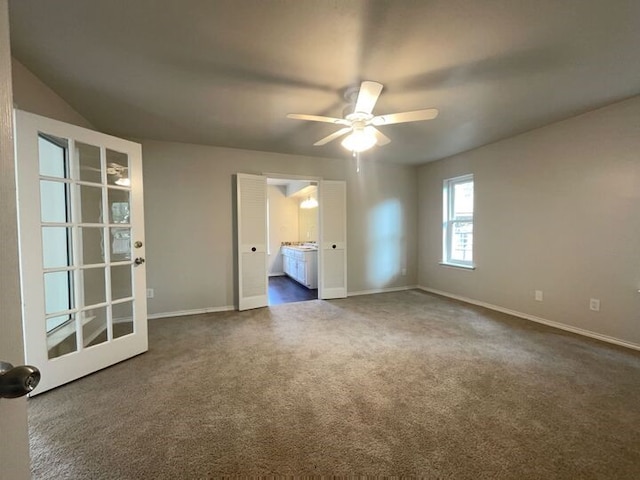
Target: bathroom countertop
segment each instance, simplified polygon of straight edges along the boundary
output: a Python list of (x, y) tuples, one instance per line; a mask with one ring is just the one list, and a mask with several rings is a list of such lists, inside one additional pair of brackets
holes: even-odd
[(317, 251), (318, 247), (316, 246), (302, 245), (288, 245), (281, 247), (284, 248), (290, 248), (295, 250), (307, 252), (312, 251)]

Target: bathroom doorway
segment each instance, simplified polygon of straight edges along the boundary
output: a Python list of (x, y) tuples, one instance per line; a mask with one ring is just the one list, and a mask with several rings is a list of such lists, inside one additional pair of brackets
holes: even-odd
[[(273, 273), (286, 273), (286, 268), (300, 268), (298, 262), (286, 263), (278, 254), (282, 255), (283, 242), (290, 241), (282, 239), (270, 248), (268, 224), (276, 234), (284, 230), (269, 220), (268, 209), (268, 179), (287, 179), (297, 182), (309, 177), (292, 178), (288, 175), (269, 174), (261, 175), (237, 173), (235, 177), (236, 186), (237, 244), (237, 274), (238, 310), (245, 310), (269, 306), (268, 289), (269, 259), (276, 262), (282, 260), (281, 270), (272, 269)], [(316, 280), (319, 299), (327, 300), (347, 297), (347, 225), (346, 221), (347, 209), (347, 185), (345, 180), (328, 180), (317, 177), (307, 180), (307, 186), (316, 181), (318, 202), (315, 225), (317, 240), (313, 242), (310, 234), (308, 239), (301, 241), (298, 233), (297, 247), (305, 253), (313, 252), (317, 254), (317, 261), (312, 263), (317, 269), (316, 275), (308, 275), (311, 270), (305, 269), (306, 278)], [(294, 239), (295, 231), (291, 225), (285, 229)], [(272, 218), (275, 210), (272, 204), (271, 213)], [(298, 191), (299, 198), (305, 194)], [(311, 200), (309, 192), (306, 200)]]
[(268, 283), (268, 302), (270, 306), (286, 303), (314, 300), (318, 298), (318, 233), (319, 229), (318, 182), (313, 180), (285, 178), (268, 178), (267, 183)]

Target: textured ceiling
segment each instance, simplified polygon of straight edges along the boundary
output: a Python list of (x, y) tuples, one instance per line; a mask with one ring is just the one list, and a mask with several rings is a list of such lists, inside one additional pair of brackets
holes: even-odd
[(385, 86), (374, 112), (380, 114), (434, 107), (441, 111), (436, 120), (380, 127), (393, 142), (366, 153), (369, 158), (399, 163), (416, 164), (438, 159), (535, 128), (640, 93), (640, 1), (634, 0), (534, 0), (529, 1), (425, 0), (369, 1), (343, 0), (10, 0), (11, 36), (13, 55), (102, 131), (120, 136), (157, 139), (268, 151), (341, 158), (349, 155), (337, 141), (318, 148), (311, 145), (338, 128), (328, 124), (297, 121), (284, 118), (288, 112), (342, 117), (345, 90), (363, 80), (376, 80)]

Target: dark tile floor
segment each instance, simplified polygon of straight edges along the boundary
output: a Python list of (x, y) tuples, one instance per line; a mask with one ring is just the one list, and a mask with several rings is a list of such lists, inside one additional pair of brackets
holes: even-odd
[(318, 299), (318, 289), (308, 289), (285, 275), (283, 276), (277, 276), (269, 277), (269, 285), (268, 289), (269, 305), (273, 305), (303, 301)]

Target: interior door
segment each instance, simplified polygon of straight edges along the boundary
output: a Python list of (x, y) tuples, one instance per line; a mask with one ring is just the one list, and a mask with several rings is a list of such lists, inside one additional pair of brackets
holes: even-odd
[(320, 234), (321, 240), (319, 245), (323, 252), (319, 257), (320, 267), (320, 278), (319, 299), (343, 298), (347, 296), (347, 253), (346, 230), (346, 181), (321, 181), (320, 208), (321, 225)]
[(263, 176), (238, 173), (236, 177), (237, 203), (238, 278), (239, 310), (244, 310), (268, 306), (267, 247), (267, 179)]
[(15, 111), (20, 261), (26, 362), (41, 369), (42, 379), (34, 394), (43, 392), (146, 351), (148, 347), (146, 311), (141, 148), (138, 144), (22, 111)]

